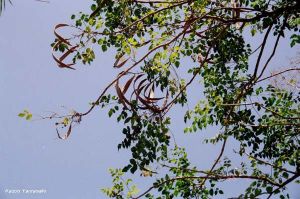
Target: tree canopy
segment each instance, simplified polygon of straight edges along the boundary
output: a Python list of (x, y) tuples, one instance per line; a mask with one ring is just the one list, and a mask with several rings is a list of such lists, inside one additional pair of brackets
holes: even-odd
[[(119, 72), (103, 91), (86, 112), (73, 112), (64, 116), (53, 115), (46, 118), (56, 119), (56, 125), (67, 128), (65, 134), (57, 131), (59, 138), (66, 139), (71, 135), (73, 124), (80, 123), (95, 107), (108, 108), (108, 114), (124, 125), (122, 131), (124, 138), (116, 148), (130, 150), (132, 155), (127, 164), (120, 169), (112, 169), (113, 186), (102, 190), (110, 198), (213, 198), (226, 192), (222, 187), (222, 182), (233, 179), (248, 183), (248, 188), (240, 193), (235, 193), (238, 198), (270, 198), (276, 196), (282, 198), (290, 198), (286, 186), (294, 182), (299, 183), (300, 167), (300, 105), (299, 86), (296, 79), (290, 79), (291, 88), (277, 86), (270, 82), (280, 76), (297, 72), (300, 68), (296, 67), (287, 68), (269, 75), (265, 71), (277, 69), (271, 64), (276, 52), (284, 50), (279, 47), (279, 40), (289, 40), (291, 48), (299, 44), (300, 2), (295, 0), (123, 0), (96, 0), (91, 6), (91, 12), (72, 15), (75, 24), (58, 24), (55, 28), (56, 39), (53, 44), (53, 57), (60, 68), (75, 69), (75, 63), (91, 64), (96, 56), (96, 51), (112, 49), (116, 53), (114, 66)], [(210, 168), (200, 168), (190, 161), (184, 146), (178, 146), (173, 140), (169, 128), (174, 119), (169, 110), (177, 106), (185, 107), (186, 112), (181, 115), (186, 125), (183, 133), (204, 133), (205, 128), (214, 127), (216, 134), (210, 138), (202, 141), (212, 146), (221, 143), (221, 148)], [(153, 184), (143, 191), (137, 192), (130, 179), (126, 180), (122, 176), (128, 173), (138, 173), (153, 180)], [(233, 162), (234, 156), (245, 157), (237, 167)], [(72, 34), (70, 38), (59, 31), (67, 27)], [(225, 148), (231, 148), (236, 151), (231, 155), (224, 154)], [(188, 89), (193, 86), (193, 91)]]

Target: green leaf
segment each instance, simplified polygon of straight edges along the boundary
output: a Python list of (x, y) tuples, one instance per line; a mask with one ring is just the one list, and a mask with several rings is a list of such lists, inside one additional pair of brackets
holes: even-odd
[(20, 117), (24, 117), (25, 115), (25, 113), (19, 113), (18, 116)]
[(101, 47), (103, 52), (107, 51), (107, 46), (106, 45), (102, 45)]
[(31, 115), (30, 113), (26, 115), (26, 120), (30, 120), (32, 117), (32, 113)]
[(267, 194), (268, 193), (272, 193), (273, 189), (273, 187), (270, 186), (266, 187)]

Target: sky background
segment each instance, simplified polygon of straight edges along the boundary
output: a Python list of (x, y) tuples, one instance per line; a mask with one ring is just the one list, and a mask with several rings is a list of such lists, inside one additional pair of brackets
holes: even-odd
[[(53, 29), (56, 24), (70, 22), (70, 16), (79, 12), (88, 10), (91, 1), (69, 0), (52, 0), (48, 3), (42, 3), (32, 0), (13, 0), (13, 6), (7, 5), (6, 9), (0, 19), (0, 124), (0, 199), (31, 199), (35, 198), (48, 199), (87, 199), (106, 198), (99, 189), (111, 185), (111, 179), (108, 172), (108, 167), (122, 167), (130, 156), (126, 151), (117, 152), (117, 145), (122, 139), (120, 130), (122, 126), (113, 119), (108, 118), (106, 110), (95, 109), (91, 114), (83, 118), (82, 123), (74, 129), (70, 138), (65, 141), (59, 140), (56, 134), (54, 121), (46, 120), (36, 120), (38, 115), (49, 115), (51, 111), (66, 113), (72, 109), (82, 112), (86, 111), (89, 107), (88, 103), (96, 99), (101, 90), (115, 77), (118, 71), (112, 69), (114, 57), (111, 51), (104, 53), (97, 53), (96, 61), (90, 66), (76, 65), (77, 71), (59, 69), (52, 58), (50, 44), (54, 41)], [(176, 140), (179, 145), (188, 144), (187, 149), (193, 161), (200, 165), (209, 166), (217, 155), (218, 147), (200, 145), (204, 136), (197, 134), (182, 136), (184, 126), (182, 120), (183, 109), (177, 107), (171, 114), (175, 117), (176, 127), (171, 127), (171, 131), (176, 135)], [(287, 62), (295, 53), (295, 49), (290, 50), (287, 43), (283, 42), (281, 48), (284, 48), (281, 58), (274, 61), (276, 67), (285, 66)], [(47, 194), (11, 194), (5, 193), (5, 189), (47, 189)], [(236, 189), (245, 186), (235, 181), (231, 181), (223, 186), (229, 188), (228, 195), (233, 196), (237, 195)], [(30, 122), (16, 116), (25, 109), (30, 110), (34, 115), (34, 120)], [(299, 187), (291, 186), (292, 198), (296, 199), (300, 194)], [(147, 179), (137, 179), (139, 187), (146, 187)], [(208, 129), (211, 133), (215, 133), (215, 129)]]

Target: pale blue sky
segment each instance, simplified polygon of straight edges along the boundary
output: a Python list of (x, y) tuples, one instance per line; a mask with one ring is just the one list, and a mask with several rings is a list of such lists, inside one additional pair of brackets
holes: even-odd
[[(108, 167), (119, 167), (124, 165), (128, 157), (128, 152), (117, 152), (117, 145), (122, 137), (120, 130), (122, 126), (117, 124), (115, 120), (107, 118), (107, 111), (98, 109), (83, 119), (82, 123), (74, 130), (70, 138), (66, 141), (59, 140), (56, 135), (54, 123), (48, 120), (28, 122), (17, 117), (18, 113), (27, 108), (36, 115), (42, 114), (46, 115), (48, 111), (55, 111), (63, 113), (72, 108), (80, 112), (87, 110), (89, 102), (96, 98), (101, 90), (118, 73), (111, 67), (114, 62), (112, 53), (98, 53), (96, 61), (90, 66), (77, 65), (78, 70), (74, 71), (61, 69), (57, 67), (51, 56), (50, 43), (54, 40), (53, 28), (56, 24), (70, 22), (70, 16), (79, 12), (88, 10), (89, 1), (71, 0), (50, 0), (50, 4), (37, 2), (33, 0), (13, 0), (14, 6), (8, 5), (0, 20), (0, 96), (1, 100), (0, 111), (0, 199), (30, 199), (34, 198), (49, 199), (87, 199), (105, 198), (99, 188), (111, 185), (111, 180), (107, 171)], [(186, 138), (180, 135), (183, 131), (182, 115), (178, 115), (175, 128), (171, 129), (174, 134), (178, 134), (176, 138), (178, 143), (188, 143), (188, 149), (191, 153), (192, 159), (199, 165), (208, 165), (216, 156), (216, 149), (209, 145), (200, 147), (201, 135), (197, 134), (191, 135)], [(39, 195), (17, 194), (6, 194), (4, 189), (46, 189), (48, 193)], [(227, 194), (232, 196), (236, 195), (235, 190), (242, 185), (237, 182), (230, 182), (227, 186), (231, 191)], [(299, 193), (293, 185), (292, 190), (295, 199)], [(283, 57), (288, 58), (291, 51), (285, 51)], [(145, 186), (144, 180), (138, 179), (139, 184), (143, 187)], [(287, 60), (276, 60), (278, 66)], [(179, 108), (171, 114), (183, 113)], [(215, 133), (213, 129), (209, 129), (211, 133)]]

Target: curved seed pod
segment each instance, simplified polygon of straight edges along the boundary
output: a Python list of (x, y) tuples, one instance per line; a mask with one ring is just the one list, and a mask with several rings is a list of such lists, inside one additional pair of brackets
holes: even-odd
[(67, 139), (70, 135), (71, 134), (72, 124), (70, 124), (70, 125), (67, 132), (66, 133), (63, 137), (61, 137), (57, 129), (56, 128), (57, 134), (59, 139), (63, 139), (63, 140)]
[(76, 46), (74, 46), (71, 48), (66, 52), (59, 58), (56, 58), (52, 52), (52, 55), (54, 59), (57, 63), (59, 67), (63, 68), (67, 68), (75, 70), (75, 69), (70, 66), (74, 65), (74, 63), (67, 64), (63, 63), (63, 61), (67, 56), (75, 51), (78, 46), (77, 44)]
[(59, 24), (55, 26), (54, 30), (54, 34), (57, 38), (59, 41), (60, 42), (62, 42), (70, 46), (71, 46), (71, 45), (68, 40), (69, 39), (66, 39), (59, 35), (56, 31), (58, 29), (62, 27), (70, 26), (67, 24)]
[[(137, 79), (139, 79), (143, 76), (145, 75), (143, 74), (139, 74), (135, 79), (133, 83), (133, 89), (135, 89), (136, 82), (139, 80)], [(134, 91), (133, 91), (130, 97), (130, 101), (132, 101), (132, 98), (135, 93)]]
[(66, 64), (61, 61), (58, 59), (52, 54), (52, 56), (57, 63), (60, 68), (67, 68), (75, 70), (76, 69), (70, 66), (75, 65), (73, 63), (71, 64)]
[(129, 79), (126, 83), (123, 89), (121, 89), (119, 85), (119, 81), (117, 80), (115, 87), (116, 87), (116, 91), (120, 101), (124, 106), (124, 107), (128, 109), (127, 105), (130, 105), (128, 106), (132, 107), (132, 105), (129, 100), (125, 97), (125, 95), (128, 89), (135, 77), (135, 75)]
[[(128, 58), (123, 61), (120, 60), (123, 60), (123, 56), (122, 56), (116, 60), (114, 64), (115, 69), (116, 68), (121, 68), (124, 64), (125, 66), (126, 62), (130, 59)], [(122, 61), (121, 62), (121, 63), (118, 62)]]
[[(154, 97), (155, 95), (154, 93), (155, 89), (154, 82), (152, 82), (147, 86), (148, 87), (144, 89), (144, 98), (148, 101), (150, 102), (148, 103), (154, 103), (159, 101), (165, 98), (163, 97), (156, 98)], [(148, 95), (146, 95), (146, 94), (148, 90)], [(151, 87), (149, 90), (150, 85)]]
[(145, 107), (155, 113), (159, 113), (161, 112), (160, 109), (155, 106), (151, 105), (152, 104), (148, 102), (150, 101), (147, 101), (141, 97), (140, 97), (138, 93), (136, 95), (140, 102), (144, 105), (145, 105)]
[(138, 101), (138, 97), (140, 94), (140, 93), (142, 90), (146, 85), (142, 85), (147, 81), (147, 79), (143, 79), (142, 82), (141, 80), (137, 88), (138, 89), (134, 88), (134, 91), (136, 96), (136, 100)]
[(135, 75), (127, 81), (123, 89), (123, 90), (124, 95), (127, 91), (132, 82), (135, 77)]
[(124, 107), (128, 109), (127, 105), (126, 104), (126, 99), (122, 92), (120, 87), (119, 86), (119, 81), (117, 81), (115, 85), (116, 91), (119, 98), (119, 102), (121, 102), (122, 103)]
[(71, 47), (73, 48), (68, 49), (68, 51), (63, 54), (59, 59), (61, 61), (63, 61), (67, 56), (75, 51), (77, 50), (75, 49), (79, 46), (77, 45), (75, 46)]
[(64, 59), (72, 53), (78, 48), (78, 45), (74, 46), (71, 45), (69, 41), (68, 40), (70, 39), (66, 39), (62, 37), (62, 36), (57, 33), (57, 29), (60, 29), (58, 28), (69, 26), (68, 24), (59, 24), (55, 26), (54, 33), (56, 37), (58, 40), (58, 42), (54, 45), (52, 49), (53, 49), (58, 45), (62, 43), (64, 43), (69, 46), (72, 46), (71, 48), (67, 49), (67, 50), (62, 56), (58, 58), (52, 52), (52, 57), (53, 57), (57, 64), (60, 68), (66, 68), (76, 70), (72, 67), (71, 66), (75, 64), (73, 63), (71, 63), (67, 64), (63, 62)]
[(149, 85), (144, 85), (144, 84), (147, 80), (148, 79), (143, 79), (139, 84), (137, 88), (135, 89), (134, 87), (135, 96), (136, 94), (137, 101), (139, 101), (148, 109), (155, 113), (160, 113), (160, 109), (153, 105), (151, 101), (146, 100), (140, 96), (140, 94), (144, 88), (148, 86)]
[(146, 94), (148, 90), (148, 97), (150, 97), (150, 93), (151, 89), (149, 89), (150, 85), (152, 88), (153, 82), (154, 81), (150, 82), (149, 82), (147, 86), (142, 90), (144, 90), (143, 94), (145, 99), (147, 96), (147, 94)]

